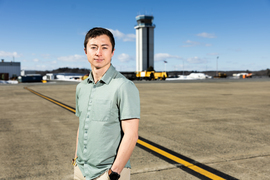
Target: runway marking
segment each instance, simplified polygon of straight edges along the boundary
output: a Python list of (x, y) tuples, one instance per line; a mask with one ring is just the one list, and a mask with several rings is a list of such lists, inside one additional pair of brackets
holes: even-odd
[(76, 110), (74, 108), (64, 104), (58, 101), (43, 95), (37, 92), (26, 87), (23, 88), (26, 89), (35, 94), (49, 101), (51, 101), (51, 102), (56, 104), (63, 108), (68, 110), (74, 113), (76, 113)]
[(189, 173), (199, 178), (200, 179), (209, 179), (222, 180), (226, 179), (233, 180), (237, 180), (237, 178), (231, 176), (212, 168), (206, 165), (200, 163), (194, 160), (180, 154), (164, 147), (139, 136), (139, 140), (137, 142), (137, 146), (166, 161)]
[[(227, 179), (232, 180), (236, 180), (238, 179), (214, 169), (182, 155), (166, 148), (148, 140), (141, 137), (140, 136), (137, 142), (137, 146), (158, 157), (170, 163), (175, 165), (179, 168), (201, 179), (206, 179), (223, 180)], [(76, 113), (76, 112), (75, 108), (71, 107), (49, 97), (43, 95), (33, 90), (26, 87), (23, 88), (25, 89), (59, 106), (71, 112)]]
[(153, 146), (139, 139), (138, 142), (140, 144), (166, 157), (172, 160), (189, 168), (203, 175), (212, 179), (220, 180), (224, 180), (224, 178), (222, 178), (201, 168), (197, 167), (197, 166), (179, 158), (171, 154)]

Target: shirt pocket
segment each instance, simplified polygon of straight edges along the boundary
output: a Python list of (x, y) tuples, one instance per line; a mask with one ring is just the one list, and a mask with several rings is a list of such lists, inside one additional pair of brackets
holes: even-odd
[(110, 100), (95, 99), (94, 101), (93, 99), (93, 105), (92, 110), (90, 114), (91, 114), (91, 119), (94, 121), (108, 121), (111, 115), (111, 104), (112, 104)]

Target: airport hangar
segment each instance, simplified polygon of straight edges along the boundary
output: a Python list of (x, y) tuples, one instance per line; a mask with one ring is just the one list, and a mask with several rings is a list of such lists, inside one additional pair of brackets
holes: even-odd
[(4, 59), (2, 59), (0, 63), (0, 80), (9, 80), (11, 78), (16, 76), (16, 77), (20, 76), (21, 70), (21, 66), (20, 62), (4, 62)]

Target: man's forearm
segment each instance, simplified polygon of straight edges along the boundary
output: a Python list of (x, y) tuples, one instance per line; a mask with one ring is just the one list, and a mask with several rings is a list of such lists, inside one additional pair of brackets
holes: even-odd
[(76, 158), (77, 157), (77, 153), (78, 141), (79, 129), (79, 127), (77, 131), (76, 144), (75, 157)]
[(121, 142), (117, 155), (116, 159), (111, 169), (113, 169), (111, 170), (120, 174), (124, 167), (128, 161), (132, 153), (138, 139), (138, 135), (129, 135), (125, 134)]
[[(112, 171), (117, 172), (119, 175), (123, 169), (128, 161), (136, 145), (136, 143), (138, 139), (138, 124), (139, 120), (137, 119), (133, 119), (135, 120), (127, 120), (130, 121), (127, 125), (122, 124), (124, 135), (122, 140), (120, 144), (116, 159), (111, 167)], [(135, 122), (132, 122), (133, 121)]]

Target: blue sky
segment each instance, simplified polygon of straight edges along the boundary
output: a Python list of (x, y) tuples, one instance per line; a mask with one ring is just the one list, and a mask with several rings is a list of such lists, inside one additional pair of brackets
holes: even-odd
[(216, 70), (218, 61), (218, 70), (258, 70), (270, 68), (270, 0), (159, 0), (138, 0), (134, 1), (122, 0), (108, 1), (74, 0), (0, 0), (0, 59), (7, 61), (14, 60), (21, 63), (21, 68), (27, 70), (50, 70), (62, 67), (68, 67), (91, 68), (83, 51), (84, 36), (88, 30), (94, 27), (105, 27), (112, 31), (116, 40), (115, 52), (112, 63), (119, 71), (136, 71), (136, 47), (135, 34), (136, 16), (142, 14), (155, 16), (153, 22), (156, 26), (154, 33), (155, 70), (162, 71), (166, 68), (163, 60), (167, 60), (166, 70), (195, 70), (199, 71), (210, 70)]

